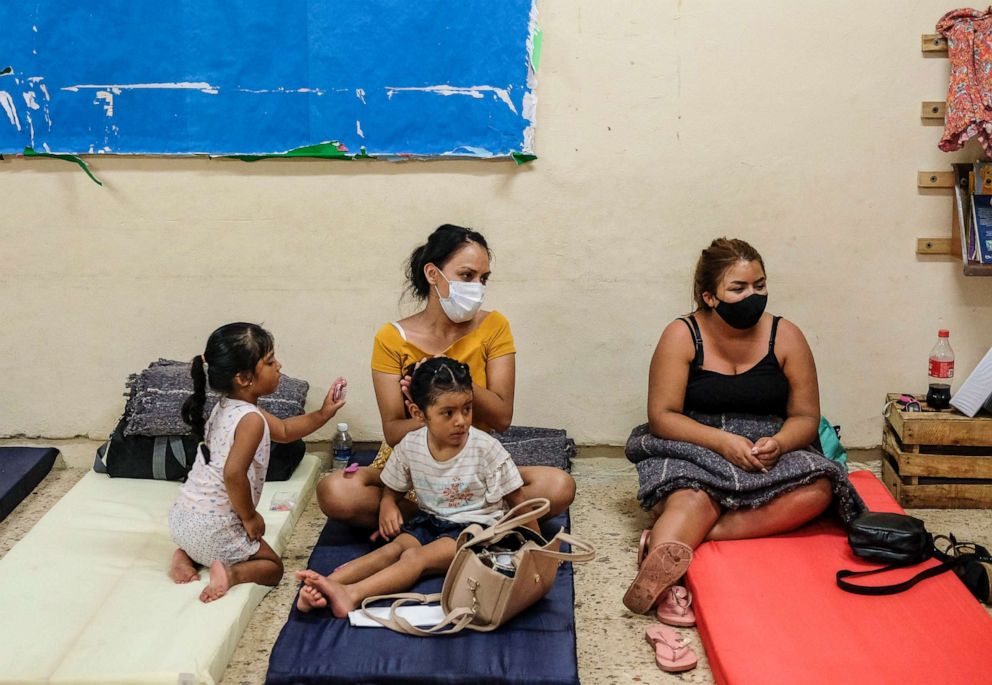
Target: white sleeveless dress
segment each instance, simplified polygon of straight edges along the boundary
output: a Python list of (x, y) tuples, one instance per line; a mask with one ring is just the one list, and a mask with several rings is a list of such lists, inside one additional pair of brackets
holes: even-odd
[[(205, 443), (211, 453), (209, 462), (205, 461), (202, 449), (198, 451), (194, 464), (169, 514), (170, 531), (173, 541), (197, 563), (207, 565), (218, 559), (227, 566), (242, 562), (258, 552), (261, 543), (248, 539), (244, 525), (232, 507), (224, 482), (224, 467), (234, 440), (235, 430), (242, 419), (250, 413), (262, 414), (255, 404), (223, 397), (214, 408), (205, 426)], [(247, 473), (251, 491), (253, 504), (257, 506), (265, 479), (270, 454), (270, 434), (268, 425), (264, 423), (264, 433)]]

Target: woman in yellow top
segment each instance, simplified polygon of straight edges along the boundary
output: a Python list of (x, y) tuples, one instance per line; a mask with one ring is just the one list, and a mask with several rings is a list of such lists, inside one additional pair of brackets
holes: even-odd
[[(372, 358), (373, 383), (383, 427), (385, 441), (372, 467), (362, 468), (348, 478), (340, 470), (327, 476), (317, 485), (317, 496), (322, 510), (327, 517), (370, 528), (378, 526), (378, 509), (383, 486), (379, 474), (392, 448), (408, 433), (424, 425), (407, 411), (409, 378), (403, 372), (411, 364), (440, 354), (468, 364), (474, 384), (473, 425), (485, 431), (506, 431), (512, 420), (515, 382), (515, 349), (509, 323), (501, 313), (480, 310), (490, 272), (490, 252), (484, 237), (476, 231), (446, 224), (435, 230), (424, 244), (413, 251), (406, 271), (412, 296), (427, 304), (419, 313), (382, 327), (375, 336)], [(551, 501), (551, 516), (565, 510), (574, 498), (575, 484), (570, 475), (554, 467), (520, 467), (525, 497), (545, 497)], [(405, 517), (416, 510), (414, 503), (405, 501)]]

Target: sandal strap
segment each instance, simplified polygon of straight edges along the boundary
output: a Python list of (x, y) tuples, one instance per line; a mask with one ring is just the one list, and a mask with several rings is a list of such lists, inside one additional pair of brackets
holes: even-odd
[(684, 616), (688, 613), (692, 600), (692, 595), (686, 588), (677, 585), (669, 588), (665, 602), (666, 605), (674, 611)]
[(691, 640), (680, 637), (678, 639), (678, 644), (674, 645), (669, 642), (663, 635), (658, 635), (656, 639), (653, 639), (653, 642), (656, 646), (659, 642), (664, 645), (672, 651), (672, 661), (676, 660), (682, 656), (684, 656), (687, 651), (691, 650)]

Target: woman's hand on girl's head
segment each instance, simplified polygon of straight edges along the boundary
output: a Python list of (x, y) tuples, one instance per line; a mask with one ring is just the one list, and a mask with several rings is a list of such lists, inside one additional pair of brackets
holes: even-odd
[[(412, 397), (410, 394), (410, 385), (412, 382), (412, 374), (405, 374), (400, 379), (400, 384), (401, 392), (406, 402), (412, 403)], [(413, 367), (413, 373), (424, 363), (430, 359), (435, 358), (441, 358), (446, 356), (442, 354), (436, 354), (436, 355), (425, 357), (416, 362)]]
[[(346, 379), (342, 377), (338, 377), (331, 385), (325, 397), (320, 411), (324, 418), (328, 420), (333, 417), (340, 408), (346, 404), (345, 396), (348, 384)], [(337, 393), (338, 399), (334, 398)]]
[(409, 407), (413, 404), (410, 392), (410, 386), (412, 382), (412, 375), (406, 375), (400, 378), (400, 389), (404, 400), (404, 404), (408, 415), (412, 415)]
[(753, 453), (754, 444), (747, 438), (730, 433), (725, 433), (719, 452), (726, 459), (743, 470), (751, 472), (767, 470), (765, 466)]

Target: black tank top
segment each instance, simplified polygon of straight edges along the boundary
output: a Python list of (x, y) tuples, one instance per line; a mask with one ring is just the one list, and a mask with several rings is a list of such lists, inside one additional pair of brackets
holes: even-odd
[(742, 373), (731, 375), (703, 369), (703, 347), (700, 329), (693, 315), (681, 319), (689, 328), (694, 340), (695, 356), (690, 367), (683, 410), (710, 414), (739, 413), (759, 415), (777, 415), (785, 418), (789, 393), (789, 383), (774, 353), (775, 338), (780, 317), (774, 316), (767, 354), (755, 365)]

